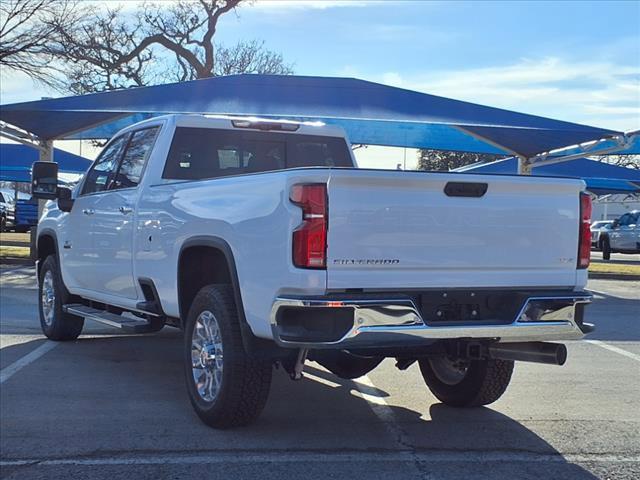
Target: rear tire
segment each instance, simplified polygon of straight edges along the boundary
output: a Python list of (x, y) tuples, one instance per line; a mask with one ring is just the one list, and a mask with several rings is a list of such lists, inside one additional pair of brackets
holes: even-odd
[(63, 283), (55, 255), (50, 255), (45, 260), (40, 268), (39, 287), (39, 305), (40, 321), (43, 332), (48, 339), (59, 341), (75, 340), (81, 333), (85, 319), (63, 312), (62, 306), (68, 302), (70, 295)]
[(610, 242), (608, 237), (605, 237), (602, 241), (602, 251), (603, 259), (606, 260), (610, 260), (611, 252)]
[(223, 429), (247, 425), (256, 419), (262, 411), (266, 403), (270, 389), (272, 374), (272, 365), (270, 361), (249, 356), (246, 352), (243, 345), (239, 321), (232, 288), (226, 285), (210, 285), (202, 288), (196, 296), (189, 311), (185, 329), (184, 360), (187, 388), (191, 403), (197, 414), (204, 423), (215, 428)]
[(510, 361), (491, 359), (464, 361), (442, 357), (435, 357), (420, 360), (419, 365), (424, 380), (431, 392), (444, 404), (456, 407), (475, 407), (489, 404), (499, 399), (505, 391), (510, 382), (515, 362)]

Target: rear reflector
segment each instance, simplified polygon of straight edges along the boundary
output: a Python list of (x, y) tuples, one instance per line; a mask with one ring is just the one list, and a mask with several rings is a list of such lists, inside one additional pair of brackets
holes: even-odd
[(577, 268), (581, 269), (589, 268), (590, 260), (591, 238), (590, 227), (592, 208), (592, 201), (590, 195), (584, 192), (581, 192), (580, 197), (580, 222), (578, 260)]
[(292, 187), (290, 197), (291, 202), (302, 208), (303, 223), (293, 233), (293, 262), (296, 267), (322, 269), (326, 268), (327, 228), (327, 197), (326, 184), (299, 184)]

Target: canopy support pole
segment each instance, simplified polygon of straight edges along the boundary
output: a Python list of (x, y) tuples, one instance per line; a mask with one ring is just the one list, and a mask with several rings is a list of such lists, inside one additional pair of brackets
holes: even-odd
[[(36, 242), (38, 225), (43, 212), (46, 200), (40, 199), (38, 201), (38, 221), (35, 228), (31, 228), (31, 259), (35, 261), (37, 258), (37, 246)], [(39, 161), (53, 162), (53, 140), (40, 140), (39, 145)]]
[(532, 171), (532, 166), (529, 159), (527, 157), (518, 155), (517, 157), (518, 163), (518, 167), (517, 171), (518, 175), (531, 175)]
[(38, 137), (28, 132), (17, 129), (9, 125), (4, 122), (0, 122), (0, 135), (10, 140), (32, 147), (39, 149), (41, 143)]
[[(39, 161), (48, 162), (53, 162), (53, 140), (41, 140), (39, 143)], [(39, 220), (44, 208), (45, 200), (40, 199), (38, 202), (38, 222)]]
[[(614, 137), (597, 140), (574, 146), (565, 147), (554, 151), (546, 152), (537, 155), (531, 159), (532, 166), (542, 166), (555, 164), (589, 156), (612, 154), (630, 147), (633, 143), (636, 136), (640, 135), (640, 131), (633, 131)], [(561, 155), (561, 151), (576, 147), (582, 149), (582, 152), (566, 155)], [(600, 144), (605, 144), (608, 140), (616, 143), (612, 146), (598, 148)], [(559, 156), (553, 156), (554, 154)]]

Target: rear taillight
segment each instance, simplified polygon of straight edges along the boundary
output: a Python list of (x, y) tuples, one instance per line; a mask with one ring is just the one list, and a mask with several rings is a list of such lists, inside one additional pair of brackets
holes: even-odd
[(580, 195), (580, 214), (578, 263), (577, 268), (582, 269), (587, 268), (590, 263), (591, 238), (590, 225), (592, 209), (592, 203), (590, 195), (587, 193), (582, 192)]
[(296, 267), (303, 268), (314, 268), (321, 269), (326, 268), (327, 226), (327, 195), (326, 184), (299, 184), (292, 187), (290, 197), (291, 202), (302, 208), (303, 223), (293, 232), (293, 262)]

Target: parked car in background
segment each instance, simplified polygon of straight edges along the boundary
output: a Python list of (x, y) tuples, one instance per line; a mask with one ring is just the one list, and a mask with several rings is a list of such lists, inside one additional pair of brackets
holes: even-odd
[(593, 248), (600, 250), (602, 249), (601, 241), (601, 237), (603, 232), (607, 232), (611, 227), (614, 221), (612, 220), (605, 220), (601, 221), (596, 221), (592, 223), (590, 227), (591, 237), (591, 244)]
[(15, 207), (15, 213), (14, 228), (16, 232), (23, 233), (28, 231), (37, 224), (38, 216), (38, 202), (36, 198), (32, 198), (27, 200), (21, 199), (16, 202)]
[(0, 231), (7, 231), (10, 225), (13, 225), (15, 216), (15, 211), (13, 202), (13, 198), (5, 192), (0, 192)]
[(611, 253), (615, 253), (636, 254), (640, 253), (640, 210), (633, 210), (635, 211), (625, 213), (618, 219), (614, 220), (609, 230), (600, 233), (600, 239), (601, 247), (603, 254), (603, 259), (609, 260)]

